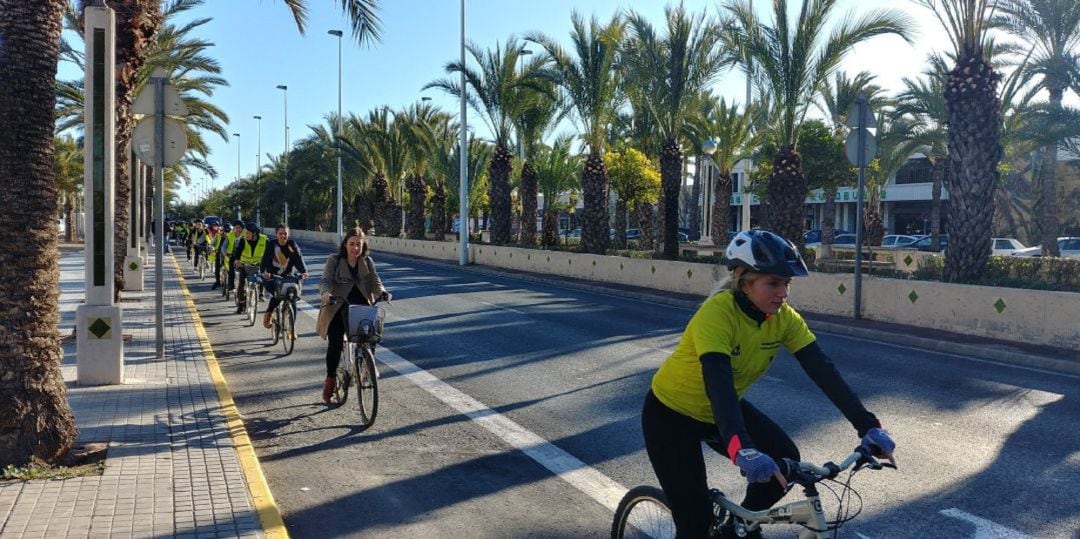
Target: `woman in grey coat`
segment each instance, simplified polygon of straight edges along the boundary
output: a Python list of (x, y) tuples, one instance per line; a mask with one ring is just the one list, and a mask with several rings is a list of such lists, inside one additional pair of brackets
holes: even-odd
[[(348, 230), (337, 252), (328, 257), (319, 284), (322, 304), (315, 331), (325, 339), (329, 339), (326, 357), (326, 377), (324, 381), (322, 396), (325, 403), (330, 404), (336, 380), (336, 374), (342, 351), (345, 329), (343, 320), (339, 313), (346, 304), (372, 304), (379, 300), (388, 301), (393, 297), (384, 287), (376, 272), (363, 231), (358, 226)], [(329, 305), (331, 296), (345, 298), (345, 302), (338, 301)]]

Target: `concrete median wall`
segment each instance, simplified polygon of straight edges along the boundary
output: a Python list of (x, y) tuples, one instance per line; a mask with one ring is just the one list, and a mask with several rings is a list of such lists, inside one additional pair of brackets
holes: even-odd
[[(869, 319), (1034, 344), (1080, 349), (1080, 294), (870, 277), (863, 277), (863, 316)], [(475, 264), (555, 276), (560, 276), (706, 296), (717, 280), (726, 276), (726, 269), (708, 264), (630, 258), (470, 244), (470, 261)], [(812, 273), (809, 277), (794, 280), (789, 300), (794, 307), (808, 312), (844, 316), (853, 316), (854, 274)], [(458, 260), (458, 243), (368, 237), (373, 252), (387, 252), (450, 261)], [(296, 239), (337, 244), (336, 234), (293, 230)]]

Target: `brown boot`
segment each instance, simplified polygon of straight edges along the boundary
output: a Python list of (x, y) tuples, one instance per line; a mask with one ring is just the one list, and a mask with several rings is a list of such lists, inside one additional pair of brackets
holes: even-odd
[(323, 401), (327, 404), (331, 404), (334, 391), (336, 383), (336, 378), (330, 377), (325, 377), (324, 384), (322, 394)]
[(263, 324), (265, 328), (270, 328), (271, 326), (271, 321), (273, 313), (273, 311), (267, 311), (264, 315)]

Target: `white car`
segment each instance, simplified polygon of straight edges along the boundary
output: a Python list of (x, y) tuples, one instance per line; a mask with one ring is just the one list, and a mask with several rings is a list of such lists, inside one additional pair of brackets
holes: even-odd
[(1028, 248), (1017, 240), (1012, 238), (992, 238), (992, 256), (1009, 256), (1018, 251), (1026, 249)]
[(895, 234), (884, 236), (881, 245), (882, 248), (889, 248), (887, 249), (897, 248), (911, 244), (921, 238), (921, 236), (904, 235)]
[[(1080, 258), (1080, 237), (1059, 237), (1057, 241), (1060, 253), (1063, 258)], [(1042, 247), (1038, 246), (1020, 250), (1012, 253), (1012, 256), (1042, 256)]]

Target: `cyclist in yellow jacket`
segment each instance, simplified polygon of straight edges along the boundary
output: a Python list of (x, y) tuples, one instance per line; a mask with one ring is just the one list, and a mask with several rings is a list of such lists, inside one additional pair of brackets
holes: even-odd
[[(724, 253), (733, 278), (707, 299), (692, 317), (675, 348), (654, 376), (641, 414), (647, 454), (669, 502), (678, 537), (706, 537), (712, 516), (701, 441), (731, 460), (749, 482), (742, 506), (752, 510), (768, 509), (786, 494), (786, 482), (775, 460), (785, 458), (800, 460), (799, 449), (782, 428), (744, 398), (747, 389), (767, 371), (781, 347), (786, 348), (852, 425), (863, 444), (875, 454), (891, 459), (895, 444), (874, 415), (867, 410), (820, 347), (802, 317), (786, 303), (791, 277), (807, 276), (807, 268), (792, 242), (765, 230), (749, 230), (735, 236)], [(726, 525), (721, 537), (735, 537), (733, 526)], [(746, 537), (761, 537), (758, 529)]]
[(246, 307), (246, 299), (243, 283), (246, 282), (249, 271), (256, 275), (264, 254), (269, 244), (269, 239), (261, 233), (258, 224), (249, 221), (245, 226), (244, 237), (238, 241), (231, 256), (234, 266), (238, 270), (240, 286), (236, 290), (240, 303), (236, 314), (242, 314)]

